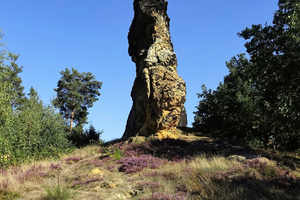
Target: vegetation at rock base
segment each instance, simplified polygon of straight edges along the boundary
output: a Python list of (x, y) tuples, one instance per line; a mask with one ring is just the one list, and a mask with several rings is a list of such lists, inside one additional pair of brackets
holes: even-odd
[[(0, 199), (99, 199), (112, 200), (116, 199), (165, 200), (231, 200), (250, 199), (257, 200), (268, 199), (277, 200), (300, 199), (300, 174), (299, 143), (299, 33), (300, 5), (297, 1), (279, 0), (279, 7), (274, 16), (273, 25), (255, 25), (240, 32), (239, 36), (247, 40), (246, 46), (250, 59), (243, 54), (239, 54), (226, 63), (229, 73), (215, 91), (207, 90), (203, 85), (203, 92), (197, 95), (202, 99), (197, 107), (194, 128), (182, 130), (175, 138), (168, 138), (168, 131), (145, 139), (141, 136), (131, 137), (127, 141), (117, 140), (103, 144), (99, 138), (101, 131), (96, 131), (92, 125), (84, 132), (82, 127), (86, 122), (87, 110), (97, 99), (102, 82), (95, 81), (91, 73), (79, 73), (76, 69), (61, 71), (62, 77), (56, 90), (61, 98), (56, 99), (52, 102), (59, 108), (66, 120), (50, 105), (45, 106), (32, 86), (27, 97), (23, 91), (19, 74), (23, 69), (16, 64), (18, 56), (7, 51), (4, 43), (0, 43), (0, 141)], [(69, 140), (76, 141), (81, 148), (75, 148)]]
[(300, 104), (299, 92), (300, 86), (300, 64), (299, 60), (300, 56), (299, 52), (300, 44), (300, 4), (298, 1), (282, 0), (278, 0), (279, 9), (274, 13), (273, 25), (253, 25), (237, 34), (248, 42), (244, 45), (250, 57), (249, 61), (244, 54), (238, 55), (226, 63), (230, 73), (224, 78), (224, 82), (219, 85), (215, 91), (208, 90), (204, 87), (202, 87), (203, 92), (197, 95), (201, 99), (195, 113), (195, 121), (192, 125), (204, 133), (231, 140), (233, 139), (240, 142), (249, 143), (266, 146), (271, 145), (275, 148), (291, 150), (295, 150), (300, 148), (300, 120), (299, 116)]
[(1, 170), (0, 183), (0, 199), (7, 199), (6, 195), (11, 195), (10, 199), (14, 194), (14, 199), (49, 199), (49, 195), (52, 195), (51, 199), (57, 199), (64, 194), (73, 194), (72, 198), (67, 197), (64, 199), (160, 199), (180, 200), (199, 199), (211, 199), (215, 200), (224, 199), (279, 199), (296, 199), (300, 194), (300, 163), (299, 158), (273, 151), (266, 151), (262, 149), (232, 145), (219, 140), (201, 136), (190, 135), (180, 135), (178, 139), (148, 139), (144, 142), (139, 144), (120, 141), (105, 143), (107, 149), (112, 150), (117, 147), (124, 152), (123, 157), (119, 160), (115, 159), (104, 152), (102, 147), (97, 145), (80, 148), (71, 153), (62, 155), (62, 159), (48, 159)]

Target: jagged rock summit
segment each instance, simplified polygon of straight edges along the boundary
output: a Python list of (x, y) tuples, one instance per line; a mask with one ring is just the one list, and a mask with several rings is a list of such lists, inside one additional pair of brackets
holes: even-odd
[(134, 0), (134, 18), (131, 25), (128, 36), (129, 48), (129, 54), (136, 65), (136, 76), (132, 90), (131, 95), (133, 101), (133, 105), (128, 118), (125, 132), (122, 138), (127, 138), (135, 135), (148, 136), (155, 134), (172, 138), (176, 137), (177, 132), (176, 128), (180, 120), (180, 116), (187, 116), (181, 112), (185, 112), (184, 105), (186, 98), (186, 85), (182, 78), (177, 75), (177, 58), (174, 52), (169, 30), (170, 20), (167, 14), (167, 8), (168, 2), (164, 0)]

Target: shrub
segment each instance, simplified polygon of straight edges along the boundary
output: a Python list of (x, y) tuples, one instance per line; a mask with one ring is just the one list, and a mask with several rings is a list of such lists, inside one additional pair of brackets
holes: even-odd
[(44, 106), (42, 101), (39, 98), (37, 94), (32, 87), (30, 95), (30, 98), (26, 100), (20, 111), (16, 112), (11, 111), (10, 115), (6, 115), (6, 121), (4, 124), (0, 124), (0, 166), (16, 165), (29, 160), (33, 158), (37, 160), (48, 157), (59, 157), (60, 153), (62, 153), (71, 150), (72, 146), (67, 138), (67, 134), (64, 130), (64, 121), (58, 113), (50, 106)]
[(82, 127), (74, 127), (71, 135), (69, 135), (68, 139), (74, 144), (78, 147), (82, 147), (86, 146), (90, 144), (95, 144), (99, 145), (104, 143), (104, 141), (100, 139), (100, 135), (104, 132), (102, 131), (96, 131), (96, 130), (93, 125), (90, 125), (89, 128), (84, 131), (83, 132)]
[(119, 161), (122, 163), (122, 164), (119, 169), (120, 172), (131, 173), (139, 172), (140, 171), (144, 168), (150, 166), (158, 168), (161, 166), (162, 162), (162, 160), (158, 158), (155, 158), (150, 155), (142, 155), (139, 157), (125, 158)]

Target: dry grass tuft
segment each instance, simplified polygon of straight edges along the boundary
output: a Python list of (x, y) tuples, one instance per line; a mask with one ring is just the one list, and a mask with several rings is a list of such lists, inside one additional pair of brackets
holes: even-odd
[(217, 156), (209, 156), (206, 154), (202, 154), (198, 156), (194, 158), (194, 160), (189, 163), (189, 167), (193, 169), (194, 171), (199, 172), (213, 172), (219, 170), (226, 170), (238, 165), (240, 165), (240, 162), (233, 160), (229, 160), (224, 157), (216, 155)]

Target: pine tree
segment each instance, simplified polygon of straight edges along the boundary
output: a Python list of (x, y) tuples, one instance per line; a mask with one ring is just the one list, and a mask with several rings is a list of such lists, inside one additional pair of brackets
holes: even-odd
[(69, 121), (69, 130), (71, 133), (75, 123), (76, 127), (81, 132), (83, 132), (83, 125), (86, 124), (88, 112), (87, 109), (93, 106), (93, 103), (98, 100), (97, 96), (101, 96), (99, 91), (103, 83), (96, 80), (92, 73), (88, 72), (79, 73), (76, 69), (72, 68), (70, 71), (67, 67), (65, 70), (60, 72), (62, 76), (58, 82), (56, 89), (53, 90), (57, 92), (57, 97), (53, 101), (54, 106), (59, 109), (64, 118)]

